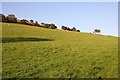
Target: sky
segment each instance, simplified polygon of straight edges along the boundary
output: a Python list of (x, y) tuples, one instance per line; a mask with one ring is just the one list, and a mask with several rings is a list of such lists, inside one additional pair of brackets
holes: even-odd
[(2, 13), (7, 16), (9, 14), (15, 14), (18, 19), (24, 19), (38, 21), (40, 24), (41, 22), (48, 23), (53, 23), (60, 29), (62, 25), (72, 28), (72, 27), (76, 27), (78, 29), (82, 32), (91, 32), (96, 28), (100, 29), (101, 30), (101, 34), (107, 35), (111, 35), (116, 36), (118, 35), (118, 3), (116, 2), (2, 2)]

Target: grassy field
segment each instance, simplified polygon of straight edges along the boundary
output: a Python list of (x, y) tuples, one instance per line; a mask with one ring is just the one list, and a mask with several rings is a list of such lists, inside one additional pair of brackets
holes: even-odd
[(109, 36), (105, 36), (98, 34), (94, 34), (73, 32), (60, 30), (56, 30), (41, 28), (26, 25), (18, 24), (6, 23), (2, 23), (2, 34), (3, 38), (2, 49), (2, 58), (3, 74), (3, 78), (100, 78), (98, 77), (105, 78), (117, 78), (118, 76), (118, 38), (116, 37)]

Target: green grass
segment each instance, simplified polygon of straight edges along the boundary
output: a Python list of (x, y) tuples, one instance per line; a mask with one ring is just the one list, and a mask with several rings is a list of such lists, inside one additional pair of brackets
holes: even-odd
[(73, 32), (60, 30), (56, 30), (41, 28), (26, 25), (18, 24), (6, 23), (2, 23), (2, 36), (3, 40), (2, 47), (2, 58), (3, 74), (3, 78), (55, 78), (100, 78), (98, 77), (107, 78), (117, 78), (118, 76), (118, 38), (116, 37), (109, 36), (105, 36), (98, 34), (93, 34)]

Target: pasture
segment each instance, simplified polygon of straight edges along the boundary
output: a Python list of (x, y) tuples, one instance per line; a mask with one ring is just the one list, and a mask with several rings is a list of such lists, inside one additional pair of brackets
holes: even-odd
[(2, 43), (1, 42), (0, 44), (2, 44), (2, 68), (3, 74), (2, 73), (3, 78), (97, 78), (101, 77), (102, 78), (117, 78), (118, 76), (118, 37), (99, 35), (101, 34), (92, 34), (80, 32), (75, 32), (60, 30), (55, 30), (25, 25), (20, 24), (6, 23), (2, 23)]

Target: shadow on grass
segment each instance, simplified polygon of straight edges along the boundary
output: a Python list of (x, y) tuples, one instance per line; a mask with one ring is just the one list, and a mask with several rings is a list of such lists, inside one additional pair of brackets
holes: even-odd
[(17, 42), (33, 42), (46, 41), (53, 41), (53, 39), (41, 38), (28, 37), (27, 38), (23, 37), (18, 37), (16, 38), (3, 38), (1, 39), (0, 37), (0, 43), (4, 43)]

